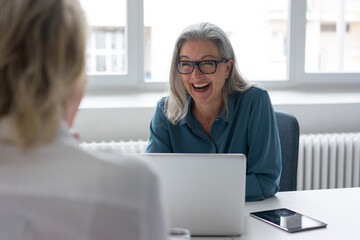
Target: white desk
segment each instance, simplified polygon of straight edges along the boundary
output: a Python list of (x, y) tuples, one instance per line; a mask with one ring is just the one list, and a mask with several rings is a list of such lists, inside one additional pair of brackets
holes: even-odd
[[(324, 239), (329, 240), (346, 240), (360, 240), (360, 188), (348, 188), (346, 189), (316, 190), (307, 191), (285, 192), (281, 192), (270, 198), (262, 201), (246, 203), (244, 216), (245, 218), (245, 231), (241, 236), (232, 238), (231, 237), (217, 238), (190, 238), (193, 240), (262, 240), (262, 239), (287, 240), (295, 239), (302, 240), (320, 240)], [(327, 228), (306, 231), (295, 233), (289, 233), (249, 216), (249, 212), (278, 208), (283, 207), (288, 208), (324, 222), (328, 224)]]

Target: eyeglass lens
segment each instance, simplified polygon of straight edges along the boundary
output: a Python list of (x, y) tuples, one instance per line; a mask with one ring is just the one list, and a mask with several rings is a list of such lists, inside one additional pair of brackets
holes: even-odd
[(196, 63), (191, 62), (187, 61), (180, 61), (178, 64), (178, 69), (180, 73), (191, 73), (194, 69), (195, 65), (198, 65), (199, 68), (202, 73), (214, 73), (216, 70), (216, 63), (212, 61), (203, 61)]

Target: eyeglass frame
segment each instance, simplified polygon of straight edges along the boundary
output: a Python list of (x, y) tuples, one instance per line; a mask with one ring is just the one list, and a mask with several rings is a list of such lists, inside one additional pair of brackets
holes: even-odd
[[(181, 74), (185, 74), (185, 75), (193, 73), (194, 69), (195, 69), (195, 65), (198, 66), (199, 71), (203, 74), (214, 74), (217, 70), (217, 65), (220, 63), (224, 63), (229, 61), (229, 59), (226, 59), (224, 58), (220, 60), (214, 60), (212, 59), (208, 60), (196, 61), (195, 62), (191, 61), (184, 61), (180, 60), (175, 62), (177, 71)], [(205, 73), (201, 70), (200, 65), (203, 62), (211, 62), (215, 63), (215, 68), (213, 72), (209, 73)], [(179, 63), (182, 63), (180, 62), (184, 62), (192, 64), (192, 71), (188, 73), (184, 73), (180, 72), (179, 67)]]

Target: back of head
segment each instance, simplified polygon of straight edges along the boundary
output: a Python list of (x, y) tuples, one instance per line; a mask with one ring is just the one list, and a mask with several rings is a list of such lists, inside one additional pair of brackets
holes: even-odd
[(0, 119), (7, 116), (11, 121), (13, 142), (19, 147), (24, 149), (43, 144), (51, 140), (57, 132), (62, 114), (61, 104), (67, 91), (76, 84), (84, 73), (87, 27), (85, 16), (77, 0), (0, 0)]

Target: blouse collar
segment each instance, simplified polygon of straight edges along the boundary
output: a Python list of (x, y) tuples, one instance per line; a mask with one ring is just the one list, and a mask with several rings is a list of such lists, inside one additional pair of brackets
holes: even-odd
[[(6, 116), (1, 118), (0, 119), (0, 144), (11, 144), (12, 142), (11, 124), (10, 117)], [(68, 125), (65, 121), (61, 121), (59, 126), (59, 130), (53, 141), (67, 142), (73, 145), (77, 145), (79, 144), (77, 140), (75, 138), (70, 132)]]
[[(226, 115), (226, 110), (224, 105), (223, 108), (218, 118), (228, 123), (231, 123), (233, 118), (234, 107), (235, 103), (235, 99), (233, 95), (228, 95), (228, 115)], [(189, 94), (187, 97), (188, 105), (188, 109), (187, 114), (184, 118), (179, 121), (179, 124), (180, 126), (186, 124), (191, 124), (193, 116), (192, 118), (192, 114), (193, 115), (191, 106), (193, 102), (192, 99), (192, 98)]]

